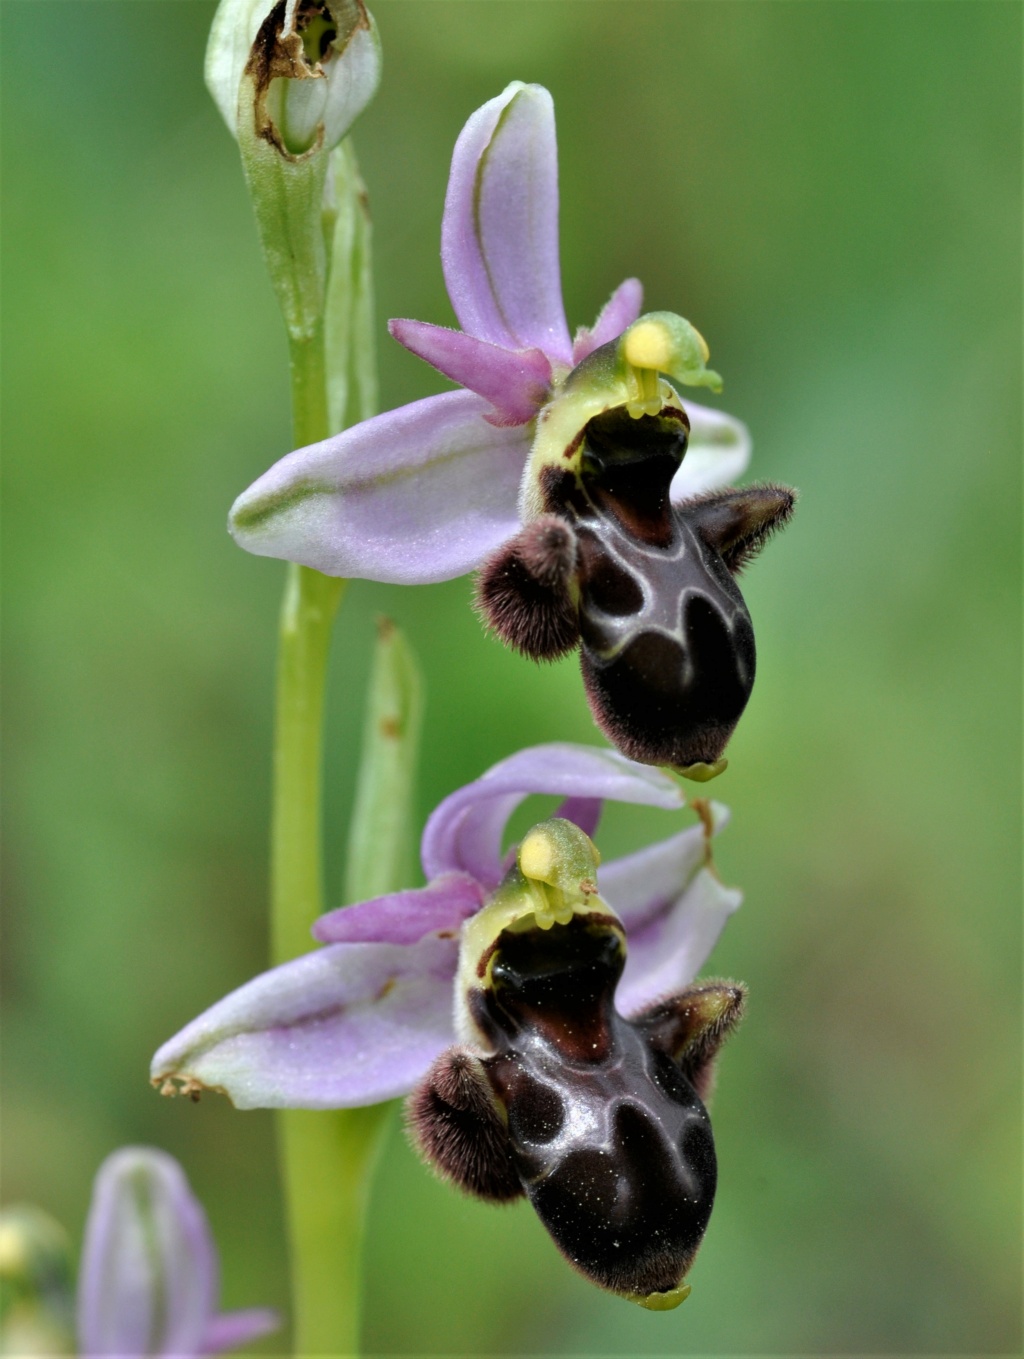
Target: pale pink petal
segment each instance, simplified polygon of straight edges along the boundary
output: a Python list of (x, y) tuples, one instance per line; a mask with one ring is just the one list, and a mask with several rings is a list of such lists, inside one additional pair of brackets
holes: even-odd
[(627, 964), (616, 995), (616, 1003), (623, 1015), (634, 1015), (660, 1000), (680, 992), (693, 980), (713, 949), (729, 917), (741, 904), (742, 894), (738, 889), (725, 887), (710, 869), (702, 867), (668, 910), (629, 935)]
[(685, 806), (685, 796), (675, 781), (657, 769), (630, 761), (614, 751), (561, 743), (553, 743), (523, 750), (496, 765), (475, 782), (450, 795), (434, 811), (426, 824), (421, 845), (422, 864), (429, 879), (454, 870), (468, 873), (489, 888), (497, 885), (502, 875), (501, 845), (506, 823), (517, 806), (531, 793), (557, 795), (570, 798), (608, 799), (672, 809)]
[(703, 825), (699, 824), (623, 857), (602, 863), (598, 872), (598, 884), (602, 896), (621, 918), (629, 933), (642, 929), (668, 911), (707, 860), (707, 842)]
[[(625, 1014), (633, 1014), (660, 998), (680, 990), (692, 981), (708, 956), (727, 919), (742, 901), (738, 890), (723, 887), (711, 866), (709, 836), (703, 822), (632, 854), (600, 865), (597, 882), (602, 896), (617, 912), (627, 929), (628, 949), (626, 968), (616, 996), (617, 1007)], [(710, 802), (712, 833), (716, 834), (727, 825), (731, 814), (721, 803)]]
[(405, 584), (426, 583), (454, 578), (475, 568), (483, 558), (518, 530), (517, 492), (529, 449), (529, 434), (522, 428), (496, 428), (485, 419), (489, 403), (470, 391), (444, 393), (367, 420), (338, 435), (287, 455), (244, 492), (233, 505), (228, 526), (239, 544), (253, 553), (297, 561), (331, 575)]
[(150, 1069), (154, 1082), (173, 1078), (220, 1090), (239, 1108), (272, 1107), (319, 1108), (351, 1107), (375, 1103), (409, 1092), (438, 1054), (453, 1041), (452, 986), (458, 951), (457, 940), (430, 935), (413, 945), (354, 943), (330, 945), (260, 975), (211, 1007), (159, 1050)]
[(557, 149), (552, 98), (543, 87), (515, 82), (471, 116), (458, 138), (453, 156), (442, 227), (442, 260), (448, 293), (461, 326), (470, 335), (512, 349), (537, 348), (561, 363), (571, 362), (571, 346), (562, 303), (558, 239)]

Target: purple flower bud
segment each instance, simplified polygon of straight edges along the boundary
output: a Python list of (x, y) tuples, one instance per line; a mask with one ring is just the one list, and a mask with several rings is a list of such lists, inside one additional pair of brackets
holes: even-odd
[(233, 1348), (278, 1327), (275, 1313), (264, 1309), (218, 1313), (219, 1273), (217, 1255), (204, 1211), (192, 1192), (179, 1164), (169, 1155), (148, 1147), (128, 1147), (109, 1156), (97, 1174), (85, 1233), (78, 1291), (78, 1325), (80, 1353), (87, 1355), (201, 1356)]

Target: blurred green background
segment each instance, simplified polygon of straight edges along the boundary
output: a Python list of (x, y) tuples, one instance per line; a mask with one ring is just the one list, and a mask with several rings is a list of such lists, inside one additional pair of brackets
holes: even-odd
[[(798, 485), (799, 515), (746, 578), (760, 651), (758, 684), (715, 793), (735, 810), (718, 864), (747, 896), (709, 966), (751, 984), (750, 1017), (724, 1057), (714, 1111), (721, 1170), (718, 1205), (683, 1309), (654, 1315), (598, 1294), (568, 1272), (528, 1209), (492, 1210), (461, 1199), (428, 1177), (394, 1126), (377, 1186), (368, 1253), (366, 1340), (371, 1354), (1019, 1353), (1020, 1345), (1019, 481), (1021, 334), (1021, 8), (1015, 3), (594, 3), (377, 0), (386, 77), (356, 136), (375, 216), (383, 405), (436, 392), (442, 380), (385, 337), (391, 314), (450, 322), (436, 248), (449, 156), (464, 118), (514, 77), (545, 83), (556, 97), (561, 157), (563, 269), (570, 324), (588, 323), (623, 276), (641, 274), (651, 307), (681, 310), (708, 336), (731, 410), (755, 433), (755, 475)], [(3, 4), (5, 217), (6, 1003), (5, 1198), (40, 1202), (79, 1236), (97, 1163), (123, 1142), (155, 1142), (179, 1155), (207, 1207), (223, 1252), (226, 1303), (287, 1303), (270, 1116), (158, 1099), (145, 1083), (150, 1052), (185, 1021), (264, 964), (271, 691), (281, 564), (242, 555), (223, 532), (227, 505), (290, 444), (284, 339), (257, 248), (235, 149), (201, 83), (211, 3), (8, 3)], [(429, 686), (420, 811), (519, 746), (560, 737), (595, 743), (574, 661), (539, 669), (484, 638), (462, 581), (412, 591), (357, 582), (345, 602), (330, 678), (327, 787), (330, 899), (337, 900), (374, 615), (394, 616), (418, 648)], [(670, 817), (621, 813), (605, 823), (606, 854), (668, 832)]]

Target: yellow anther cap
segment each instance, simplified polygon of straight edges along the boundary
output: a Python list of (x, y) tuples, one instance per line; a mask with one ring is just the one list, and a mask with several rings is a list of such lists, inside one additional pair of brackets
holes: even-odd
[(626, 332), (624, 350), (625, 359), (633, 366), (667, 372), (672, 365), (674, 352), (671, 334), (667, 326), (659, 319), (653, 317), (640, 320)]
[(522, 842), (519, 855), (519, 866), (525, 877), (545, 882), (551, 882), (556, 860), (557, 848), (553, 839), (544, 826), (538, 826), (533, 829)]
[(654, 312), (642, 316), (623, 333), (621, 355), (627, 366), (640, 371), (648, 370), (663, 373), (685, 385), (704, 386), (717, 390), (721, 387), (721, 376), (706, 367), (709, 356), (708, 346), (700, 332), (682, 317), (670, 312)]

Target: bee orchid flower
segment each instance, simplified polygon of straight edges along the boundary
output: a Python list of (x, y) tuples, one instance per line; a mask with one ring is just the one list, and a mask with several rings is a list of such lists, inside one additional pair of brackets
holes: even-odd
[(792, 510), (792, 493), (774, 485), (713, 494), (744, 472), (751, 448), (745, 426), (723, 413), (680, 398), (678, 385), (719, 388), (703, 338), (690, 323), (667, 311), (641, 315), (642, 285), (630, 278), (615, 291), (593, 326), (570, 338), (561, 295), (555, 126), (551, 95), (541, 87), (516, 82), (472, 115), (455, 144), (442, 225), (442, 264), (459, 331), (401, 318), (390, 323), (391, 335), (461, 387), (390, 411), (283, 458), (237, 499), (228, 521), (238, 544), (253, 552), (292, 560), (333, 575), (409, 584), (443, 581), (482, 567), (477, 598), (487, 621), (504, 641), (535, 659), (552, 659), (580, 645), (585, 684), (596, 721), (629, 757), (710, 777), (749, 695), (754, 671), (753, 629), (733, 577)]
[[(741, 897), (719, 881), (711, 863), (710, 838), (727, 820), (724, 807), (698, 801), (701, 823), (601, 867), (591, 840), (605, 799), (672, 810), (686, 804), (678, 783), (667, 774), (597, 748), (553, 744), (522, 750), (440, 803), (426, 824), (420, 848), (427, 886), (383, 896), (323, 915), (312, 931), (323, 947), (259, 976), (214, 1005), (161, 1048), (152, 1062), (152, 1080), (165, 1094), (222, 1091), (239, 1107), (358, 1107), (414, 1092), (409, 1114), (416, 1141), (435, 1169), (467, 1190), (493, 1200), (527, 1193), (566, 1258), (598, 1284), (650, 1307), (674, 1305), (710, 1213), (715, 1177), (713, 1144), (703, 1103), (716, 1050), (739, 1016), (743, 989), (732, 983), (691, 984)], [(566, 1199), (596, 1156), (608, 1152), (626, 1198), (616, 1208), (595, 1197), (586, 1222), (568, 1213)], [(538, 1101), (583, 1113), (572, 1125), (579, 1135), (546, 1149), (559, 1163), (546, 1196), (534, 1193), (540, 1147), (554, 1138), (536, 1129)], [(502, 850), (508, 819), (530, 793), (562, 797), (557, 817), (534, 828), (515, 851)], [(542, 1093), (508, 1084), (517, 1060)], [(538, 975), (542, 997), (543, 1024), (536, 1020)], [(590, 1255), (575, 1239), (581, 1232), (595, 1245)]]

